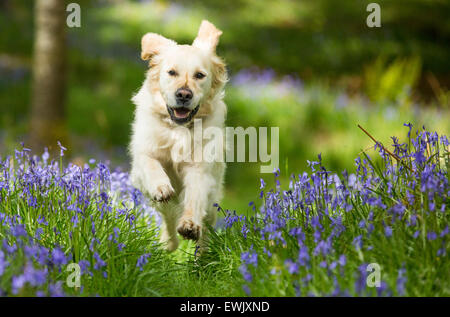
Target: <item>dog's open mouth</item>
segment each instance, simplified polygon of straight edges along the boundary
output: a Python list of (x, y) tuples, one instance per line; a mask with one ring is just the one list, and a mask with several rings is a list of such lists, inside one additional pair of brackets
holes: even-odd
[(188, 117), (191, 111), (187, 108), (183, 108), (178, 108), (174, 109), (174, 114), (177, 119), (183, 119)]
[(199, 108), (199, 104), (197, 107), (191, 110), (191, 109), (185, 107), (181, 107), (173, 108), (167, 105), (167, 109), (173, 121), (178, 124), (181, 124), (189, 122), (197, 112)]

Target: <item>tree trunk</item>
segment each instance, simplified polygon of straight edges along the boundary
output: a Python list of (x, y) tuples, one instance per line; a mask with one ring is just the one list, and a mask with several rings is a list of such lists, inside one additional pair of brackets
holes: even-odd
[(65, 128), (65, 114), (64, 107), (66, 79), (66, 1), (62, 0), (35, 0), (35, 40), (34, 47), (32, 100), (30, 141), (33, 150), (38, 152), (42, 151), (44, 146), (48, 146), (51, 149), (55, 149), (57, 140), (65, 142), (67, 138), (67, 134)]

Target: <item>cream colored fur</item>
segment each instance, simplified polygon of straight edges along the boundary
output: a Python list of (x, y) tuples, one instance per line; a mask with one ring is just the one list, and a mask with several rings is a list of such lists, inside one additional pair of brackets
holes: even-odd
[[(132, 160), (131, 176), (133, 184), (154, 201), (156, 209), (161, 213), (163, 220), (161, 235), (161, 241), (169, 251), (175, 250), (179, 244), (177, 232), (186, 238), (198, 241), (200, 247), (206, 247), (206, 224), (215, 226), (217, 209), (212, 205), (221, 200), (225, 166), (224, 162), (208, 162), (204, 161), (194, 162), (174, 161), (172, 153), (174, 146), (180, 142), (191, 143), (193, 135), (192, 128), (194, 119), (200, 119), (204, 129), (210, 127), (224, 128), (224, 122), (226, 115), (226, 106), (223, 100), (223, 87), (227, 79), (225, 65), (215, 52), (221, 32), (208, 22), (203, 20), (193, 45), (180, 45), (157, 34), (149, 33), (142, 38), (142, 48), (141, 57), (149, 62), (150, 67), (143, 85), (132, 100), (136, 106), (134, 121), (132, 125), (132, 137), (129, 149)], [(181, 125), (173, 122), (166, 107), (173, 105), (175, 92), (179, 87), (188, 87), (193, 91), (192, 108), (199, 104), (199, 110), (190, 122)], [(200, 71), (207, 75), (199, 81), (194, 75)], [(170, 69), (176, 70), (177, 76), (167, 75)]]

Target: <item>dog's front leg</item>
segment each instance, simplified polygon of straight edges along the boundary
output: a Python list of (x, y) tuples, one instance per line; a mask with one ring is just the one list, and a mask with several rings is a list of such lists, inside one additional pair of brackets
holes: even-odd
[(184, 186), (184, 190), (183, 213), (178, 223), (177, 230), (180, 235), (187, 239), (198, 241), (201, 237), (205, 229), (203, 225), (204, 218), (207, 214), (207, 209), (211, 207), (209, 205), (209, 196), (212, 189), (216, 186), (214, 177), (210, 173), (200, 166), (191, 166), (184, 169), (184, 175), (183, 180)]
[(157, 202), (164, 202), (169, 200), (174, 195), (174, 190), (171, 184), (170, 180), (160, 162), (146, 154), (141, 154), (134, 157), (132, 173), (132, 179), (133, 183), (138, 184), (142, 191), (147, 192), (151, 199)]

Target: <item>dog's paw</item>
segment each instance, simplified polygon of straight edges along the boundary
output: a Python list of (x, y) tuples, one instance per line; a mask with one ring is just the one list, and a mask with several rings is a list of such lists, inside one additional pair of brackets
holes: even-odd
[(201, 235), (202, 229), (200, 225), (195, 223), (192, 219), (184, 219), (182, 218), (179, 223), (178, 227), (177, 228), (177, 232), (186, 239), (197, 241), (199, 240)]
[(170, 183), (168, 184), (161, 184), (157, 186), (149, 192), (150, 196), (154, 201), (159, 202), (166, 202), (170, 200), (174, 194), (175, 192)]
[(160, 242), (165, 250), (169, 252), (171, 252), (175, 251), (178, 247), (179, 243), (178, 238), (174, 237), (175, 238), (166, 239), (162, 238), (161, 237)]

